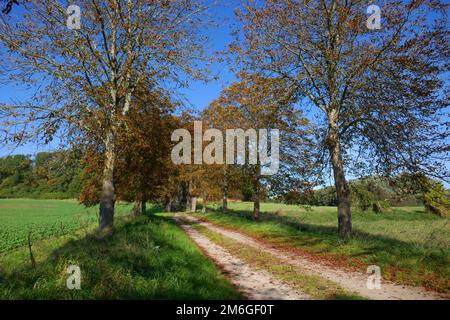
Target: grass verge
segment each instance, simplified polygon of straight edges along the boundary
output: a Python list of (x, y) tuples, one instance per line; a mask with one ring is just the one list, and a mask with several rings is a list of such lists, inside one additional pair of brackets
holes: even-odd
[[(237, 299), (241, 297), (228, 281), (221, 275), (212, 262), (208, 260), (168, 215), (152, 215), (134, 219), (130, 217), (122, 217), (116, 220), (115, 235), (107, 240), (99, 240), (94, 237), (95, 224), (86, 229), (81, 229), (63, 236), (51, 238), (37, 242), (33, 246), (33, 253), (36, 258), (36, 268), (31, 267), (27, 247), (22, 247), (0, 256), (0, 299)], [(69, 265), (78, 265), (81, 270), (81, 290), (67, 290), (66, 281), (69, 276), (66, 272)]]
[[(412, 241), (407, 241), (385, 235), (375, 234), (363, 231), (359, 227), (355, 227), (354, 236), (350, 239), (345, 240), (338, 237), (336, 227), (324, 225), (319, 222), (314, 223), (310, 216), (307, 223), (300, 217), (288, 216), (272, 213), (262, 213), (260, 221), (254, 222), (251, 218), (251, 213), (231, 211), (227, 214), (220, 213), (215, 211), (210, 211), (204, 214), (197, 214), (196, 216), (223, 227), (236, 230), (277, 247), (308, 255), (313, 259), (320, 260), (328, 265), (342, 268), (343, 267), (365, 272), (368, 265), (374, 264), (381, 267), (383, 278), (401, 283), (423, 287), (447, 294), (450, 292), (449, 281), (450, 277), (449, 260), (449, 249), (447, 245), (429, 245)], [(368, 217), (358, 217), (359, 224), (368, 225), (375, 219), (372, 215)], [(382, 216), (375, 222), (387, 224), (395, 222), (394, 216), (387, 218)], [(402, 223), (403, 216), (399, 214), (397, 223)], [(324, 219), (322, 215), (316, 219)], [(448, 233), (444, 236), (448, 238)]]
[(269, 254), (237, 241), (219, 234), (203, 226), (196, 224), (192, 224), (193, 228), (206, 237), (218, 245), (226, 249), (234, 255), (249, 264), (256, 267), (267, 271), (277, 278), (298, 289), (305, 293), (314, 299), (336, 300), (365, 299), (356, 293), (349, 292), (337, 284), (333, 282), (314, 275), (310, 275), (300, 268), (289, 264), (284, 261)]

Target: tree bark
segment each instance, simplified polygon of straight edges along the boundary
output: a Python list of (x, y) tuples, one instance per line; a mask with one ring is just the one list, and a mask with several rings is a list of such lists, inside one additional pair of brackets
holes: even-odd
[(186, 195), (185, 210), (186, 212), (190, 212), (192, 208), (192, 205), (193, 197), (191, 196), (192, 192), (192, 181), (189, 181), (187, 184), (186, 191)]
[(172, 210), (172, 205), (173, 199), (171, 196), (167, 201), (165, 205), (165, 212), (171, 212)]
[(142, 200), (136, 200), (134, 203), (133, 211), (133, 215), (134, 217), (138, 217), (144, 214), (146, 210), (146, 201)]
[(191, 212), (196, 212), (197, 198), (198, 197), (191, 197)]
[(223, 199), (222, 210), (225, 214), (228, 210), (228, 178), (226, 164), (224, 167), (224, 171), (223, 190)]
[(184, 207), (184, 211), (186, 212), (190, 212), (191, 206), (191, 200), (190, 196), (187, 196), (186, 201)]
[(147, 199), (143, 199), (141, 202), (141, 210), (142, 214), (145, 214), (146, 213), (146, 209)]
[(341, 149), (340, 139), (337, 121), (330, 121), (330, 126), (327, 138), (327, 142), (331, 157), (338, 205), (338, 232), (341, 237), (350, 237), (352, 232), (352, 227), (350, 203), (350, 193), (348, 183), (345, 177), (345, 174)]
[(202, 211), (200, 212), (205, 213), (206, 211), (206, 195), (204, 192), (202, 195)]
[(115, 205), (114, 171), (115, 169), (115, 157), (114, 134), (111, 130), (107, 135), (105, 143), (105, 159), (102, 182), (102, 193), (100, 202), (99, 223), (99, 229), (100, 233), (104, 236), (108, 236), (112, 234), (113, 230), (113, 224)]
[(253, 209), (253, 220), (256, 221), (259, 219), (260, 211), (260, 168), (261, 167), (257, 166), (255, 171), (255, 175), (253, 183), (253, 200), (254, 204)]
[(138, 217), (142, 214), (141, 213), (140, 201), (138, 200), (134, 202), (133, 211), (132, 209), (133, 215), (134, 217)]

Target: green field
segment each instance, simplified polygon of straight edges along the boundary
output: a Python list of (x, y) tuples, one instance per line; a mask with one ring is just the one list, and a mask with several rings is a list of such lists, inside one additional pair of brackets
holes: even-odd
[[(218, 270), (201, 252), (167, 214), (162, 214), (157, 206), (150, 206), (145, 216), (135, 219), (130, 216), (131, 205), (117, 204), (116, 229), (114, 237), (107, 240), (99, 240), (94, 236), (97, 225), (97, 208), (86, 209), (75, 201), (39, 200), (0, 200), (0, 299), (113, 299), (117, 298), (156, 299), (232, 299), (241, 297)], [(375, 264), (381, 266), (383, 278), (403, 283), (422, 286), (445, 293), (449, 292), (449, 278), (450, 236), (449, 219), (425, 213), (422, 208), (395, 208), (390, 212), (379, 214), (368, 212), (353, 212), (355, 234), (350, 240), (343, 240), (337, 236), (336, 207), (315, 207), (311, 209), (283, 204), (263, 203), (260, 221), (254, 222), (251, 218), (252, 203), (229, 203), (230, 211), (226, 215), (210, 207), (207, 213), (197, 215), (223, 226), (236, 229), (279, 247), (310, 254), (339, 267), (347, 266), (364, 271), (368, 264)], [(79, 265), (82, 271), (82, 291), (71, 291), (66, 289), (65, 284), (67, 266), (72, 264)], [(269, 269), (269, 257), (255, 262), (252, 252), (244, 248), (240, 248), (241, 257)], [(27, 236), (31, 229), (32, 247), (37, 267), (32, 269), (27, 243)], [(221, 239), (214, 239), (232, 247), (236, 245)], [(295, 276), (306, 283), (318, 281)], [(289, 270), (284, 276), (293, 276)], [(311, 289), (313, 297), (318, 294)]]
[[(413, 243), (418, 246), (424, 246), (429, 248), (444, 249), (450, 249), (450, 219), (441, 217), (431, 214), (424, 213), (424, 207), (397, 207), (388, 212), (380, 214), (376, 214), (371, 211), (365, 212), (359, 212), (353, 209), (353, 217), (352, 222), (355, 229), (361, 233), (366, 233), (370, 235), (382, 237), (387, 237), (407, 242)], [(311, 226), (335, 228), (337, 224), (337, 207), (313, 207), (311, 211), (301, 206), (273, 203), (261, 203), (261, 211), (266, 213), (262, 220), (275, 216), (274, 215), (286, 218), (281, 221), (291, 221)], [(253, 202), (230, 202), (229, 207), (232, 211), (250, 214), (253, 208)], [(211, 208), (217, 209), (218, 205)]]
[(269, 203), (260, 204), (262, 212), (260, 222), (252, 222), (252, 203), (248, 202), (229, 202), (230, 213), (224, 215), (216, 210), (217, 206), (205, 214), (198, 215), (223, 226), (240, 230), (250, 235), (280, 246), (292, 248), (317, 255), (339, 265), (346, 265), (364, 271), (368, 264), (378, 264), (382, 269), (383, 277), (403, 283), (422, 286), (442, 292), (450, 292), (449, 284), (450, 274), (450, 229), (449, 218), (443, 218), (424, 212), (424, 208), (416, 207), (394, 208), (389, 212), (378, 214), (371, 212), (353, 212), (354, 237), (346, 241), (337, 236), (337, 209), (333, 207), (314, 207), (310, 210), (299, 206)]
[[(37, 267), (32, 268), (27, 245), (0, 254), (0, 299), (237, 299), (241, 297), (209, 259), (204, 256), (201, 252), (167, 214), (159, 214), (156, 207), (150, 207), (146, 214), (138, 219), (123, 214), (130, 208), (124, 205), (119, 207), (122, 213), (116, 220), (114, 236), (106, 240), (99, 240), (94, 236), (97, 225), (95, 217), (72, 201), (45, 201), (10, 200), (1, 202), (4, 210), (7, 202), (9, 209), (1, 211), (2, 219), (8, 222), (6, 234), (4, 223), (0, 224), (2, 238), (1, 242), (12, 244), (10, 238), (16, 239), (15, 233), (25, 235), (30, 225), (40, 231), (39, 236), (46, 239), (34, 240), (32, 248)], [(81, 290), (68, 290), (66, 286), (68, 265), (78, 265), (81, 270)], [(68, 226), (63, 236), (59, 233), (58, 226), (61, 220)], [(18, 245), (22, 242), (18, 241), (14, 245)]]
[[(98, 207), (86, 208), (79, 204), (74, 200), (54, 200), (0, 199), (0, 254), (11, 249), (27, 244), (28, 235), (30, 232), (32, 241), (43, 239), (53, 236), (67, 234), (92, 223), (98, 221)], [(118, 203), (117, 208), (116, 215), (119, 216), (130, 212), (131, 205)]]

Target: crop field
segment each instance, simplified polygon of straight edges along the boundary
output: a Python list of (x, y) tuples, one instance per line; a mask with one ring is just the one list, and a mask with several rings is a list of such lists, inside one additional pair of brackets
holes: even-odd
[[(78, 203), (74, 200), (54, 200), (0, 199), (0, 254), (20, 246), (26, 245), (30, 234), (32, 241), (43, 239), (53, 236), (58, 236), (70, 233), (91, 223), (97, 221), (97, 215), (98, 207), (86, 208)], [(130, 206), (125, 204), (116, 204), (117, 210), (115, 215), (122, 215), (130, 212)]]
[[(157, 206), (151, 206), (146, 214), (136, 219), (130, 215), (131, 205), (116, 204), (115, 235), (107, 240), (100, 240), (92, 236), (97, 224), (97, 207), (86, 209), (75, 201), (19, 200), (0, 200), (0, 238), (1, 242), (0, 263), (0, 299), (183, 299), (239, 299), (241, 296), (214, 265), (176, 224), (170, 215), (156, 212)], [(66, 288), (67, 269), (70, 264), (79, 265), (82, 269), (82, 284), (80, 290), (72, 291)], [(29, 250), (26, 244), (29, 230), (32, 230), (33, 238), (32, 250), (36, 261), (35, 268), (30, 265)]]

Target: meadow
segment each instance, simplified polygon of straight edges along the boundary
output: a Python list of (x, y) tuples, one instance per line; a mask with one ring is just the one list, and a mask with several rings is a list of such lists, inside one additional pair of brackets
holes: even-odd
[[(0, 299), (239, 299), (240, 295), (206, 256), (196, 247), (185, 233), (179, 228), (168, 214), (159, 213), (159, 207), (150, 207), (146, 214), (136, 219), (129, 214), (128, 205), (118, 205), (121, 214), (116, 218), (114, 238), (100, 240), (95, 236), (96, 224), (94, 211), (85, 209), (73, 201), (6, 200), (0, 202), (5, 207), (5, 203), (16, 208), (0, 211), (4, 221), (8, 221), (8, 233), (4, 232), (5, 226), (0, 223), (2, 230), (1, 242), (12, 244), (8, 237), (15, 239), (14, 232), (25, 236), (29, 226), (33, 226), (42, 239), (33, 241), (32, 251), (36, 261), (35, 268), (31, 263), (27, 246), (21, 246), (0, 254)], [(68, 265), (78, 265), (81, 270), (81, 290), (68, 290), (66, 286)], [(58, 225), (61, 221), (67, 226), (63, 235), (58, 229)], [(20, 245), (24, 239), (20, 238), (14, 245)]]
[(207, 213), (197, 215), (219, 225), (241, 231), (266, 242), (289, 249), (297, 250), (302, 253), (311, 254), (329, 263), (360, 270), (364, 272), (368, 265), (375, 264), (382, 268), (384, 278), (407, 284), (422, 286), (442, 292), (450, 292), (449, 282), (450, 276), (450, 228), (449, 219), (426, 213), (422, 207), (411, 207), (393, 208), (388, 212), (377, 214), (371, 211), (365, 212), (353, 210), (354, 235), (351, 239), (345, 240), (337, 236), (337, 209), (333, 207), (306, 207), (274, 203), (262, 203), (260, 221), (256, 222), (252, 221), (252, 202), (230, 202), (228, 215), (221, 213), (217, 205), (213, 205)]
[[(432, 214), (426, 213), (423, 207), (394, 207), (389, 211), (381, 214), (377, 214), (371, 211), (363, 212), (354, 209), (352, 210), (353, 216), (352, 222), (354, 227), (360, 232), (375, 236), (384, 236), (407, 242), (411, 242), (419, 246), (424, 246), (430, 248), (450, 249), (450, 219), (437, 216)], [(282, 221), (293, 221), (319, 227), (328, 227), (332, 228), (336, 227), (337, 219), (337, 207), (318, 206), (310, 208), (303, 206), (283, 204), (281, 203), (261, 203), (261, 211), (266, 214), (262, 216), (263, 220), (275, 216), (283, 217)], [(229, 207), (232, 211), (247, 214), (253, 210), (253, 202), (230, 202)], [(211, 208), (218, 210), (219, 205), (212, 205)]]

